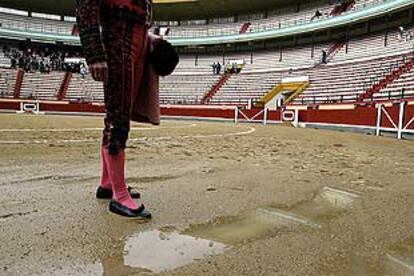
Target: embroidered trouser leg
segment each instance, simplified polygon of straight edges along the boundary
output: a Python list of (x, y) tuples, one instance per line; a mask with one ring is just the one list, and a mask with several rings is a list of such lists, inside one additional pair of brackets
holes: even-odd
[(104, 46), (107, 54), (108, 72), (108, 80), (106, 81), (104, 90), (106, 114), (104, 122), (105, 126), (103, 133), (103, 146), (109, 149), (110, 155), (116, 155), (122, 150), (126, 148), (130, 127), (130, 119), (131, 105), (133, 101), (133, 95), (136, 95), (136, 90), (142, 78), (146, 54), (147, 28), (143, 25), (133, 23), (125, 21), (114, 21), (112, 22), (105, 22), (102, 27), (102, 33)]

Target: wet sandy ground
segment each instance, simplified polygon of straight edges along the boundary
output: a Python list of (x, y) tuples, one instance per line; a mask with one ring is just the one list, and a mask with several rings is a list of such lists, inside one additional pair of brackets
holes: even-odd
[(0, 119), (0, 275), (151, 275), (156, 273), (170, 275), (414, 275), (414, 170), (414, 142), (344, 133), (276, 126), (243, 125), (197, 122), (167, 121), (158, 129), (144, 125), (134, 125), (127, 155), (128, 183), (142, 192), (147, 207), (153, 212), (154, 220), (144, 224), (112, 215), (107, 210), (108, 202), (94, 200), (94, 193), (99, 180), (100, 170), (99, 155), (101, 118), (11, 115), (1, 114)]

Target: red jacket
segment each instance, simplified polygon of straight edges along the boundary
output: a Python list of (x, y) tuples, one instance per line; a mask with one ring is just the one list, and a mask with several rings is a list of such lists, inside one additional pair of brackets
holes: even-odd
[[(103, 14), (106, 10), (127, 8), (135, 14), (149, 27), (152, 21), (152, 0), (78, 0), (77, 13), (77, 19), (80, 36), (84, 51), (86, 60), (88, 64), (92, 64), (106, 61), (107, 57), (102, 43), (100, 28), (101, 24), (105, 24), (107, 19)], [(138, 87), (138, 91), (132, 91), (131, 120), (141, 122), (149, 123), (157, 125), (160, 123), (159, 90), (159, 77), (155, 74), (150, 65), (146, 63), (142, 80)], [(149, 37), (147, 51), (151, 51), (152, 47), (152, 43), (156, 41), (157, 37)]]
[[(135, 100), (132, 105), (131, 116), (131, 120), (138, 122), (150, 123), (156, 125), (160, 125), (160, 115), (159, 92), (159, 76), (155, 73), (150, 64), (146, 63), (143, 76), (142, 81), (138, 89), (137, 94), (133, 97)], [(148, 38), (148, 53), (153, 49), (152, 45), (160, 38), (153, 36), (149, 35)]]

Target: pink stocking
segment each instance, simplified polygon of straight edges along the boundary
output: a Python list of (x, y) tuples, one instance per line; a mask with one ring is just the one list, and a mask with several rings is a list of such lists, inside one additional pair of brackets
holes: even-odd
[(105, 149), (102, 145), (101, 150), (101, 157), (102, 169), (101, 182), (100, 187), (105, 189), (108, 190), (112, 190), (112, 186), (109, 175), (109, 172), (105, 155)]
[(136, 210), (140, 207), (137, 204), (131, 197), (128, 191), (125, 181), (125, 151), (121, 149), (117, 155), (110, 155), (107, 148), (104, 152), (106, 163), (108, 168), (110, 181), (112, 184), (113, 196), (113, 200), (130, 209)]

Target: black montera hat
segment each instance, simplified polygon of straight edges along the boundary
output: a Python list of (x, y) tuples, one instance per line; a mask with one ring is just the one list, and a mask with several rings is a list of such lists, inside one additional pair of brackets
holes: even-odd
[(154, 71), (160, 76), (167, 76), (172, 74), (179, 62), (179, 57), (175, 49), (168, 41), (162, 39), (158, 39), (154, 44), (153, 49), (149, 55), (149, 63), (152, 64)]

